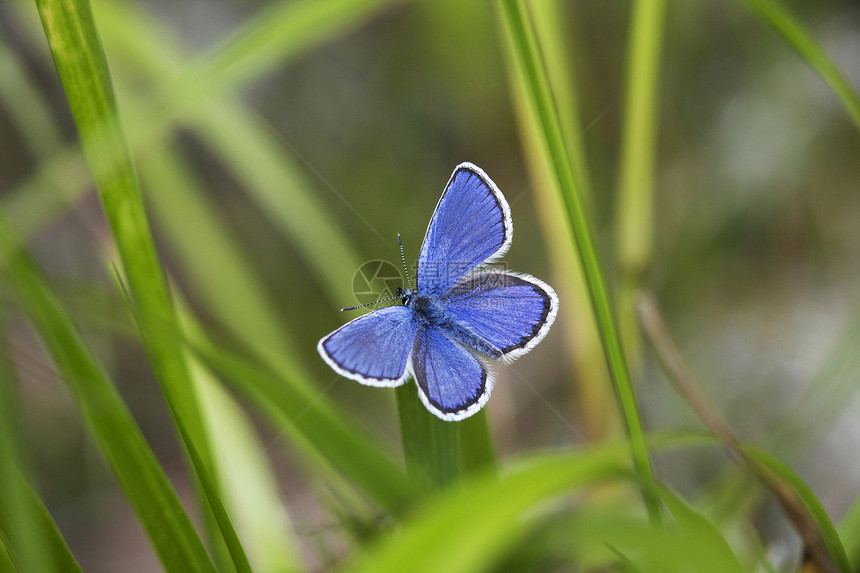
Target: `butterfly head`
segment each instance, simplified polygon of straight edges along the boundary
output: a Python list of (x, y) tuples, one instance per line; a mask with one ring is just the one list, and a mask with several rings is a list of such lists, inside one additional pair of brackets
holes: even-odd
[(415, 297), (418, 293), (411, 288), (405, 290), (399, 287), (398, 287), (396, 291), (396, 296), (400, 298), (401, 301), (404, 306), (409, 306)]

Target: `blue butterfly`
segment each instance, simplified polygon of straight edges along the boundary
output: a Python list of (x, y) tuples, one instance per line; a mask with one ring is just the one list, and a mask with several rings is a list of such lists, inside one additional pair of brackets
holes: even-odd
[(488, 359), (510, 361), (527, 353), (545, 337), (558, 313), (558, 297), (551, 287), (532, 276), (483, 267), (504, 255), (510, 247), (513, 229), (509, 205), (493, 181), (478, 167), (469, 162), (457, 166), (438, 203), (426, 233), (419, 257), (416, 289), (398, 289), (397, 294), (402, 304), (382, 308), (355, 319), (321, 339), (318, 344), (319, 354), (337, 373), (366, 385), (381, 387), (398, 387), (412, 377), (417, 383), (420, 398), (429, 411), (445, 421), (458, 421), (473, 415), (486, 404), (493, 386), (493, 377), (487, 366)]

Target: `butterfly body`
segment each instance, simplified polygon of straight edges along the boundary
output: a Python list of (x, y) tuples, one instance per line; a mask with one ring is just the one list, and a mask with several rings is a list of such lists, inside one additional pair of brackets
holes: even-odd
[(410, 308), (416, 313), (421, 324), (444, 331), (446, 335), (485, 356), (494, 359), (500, 359), (503, 355), (500, 349), (474, 332), (468, 323), (455, 317), (452, 313), (448, 312), (443, 301), (438, 297), (431, 295), (423, 295), (412, 289), (405, 290), (397, 289), (404, 306)]
[(509, 206), (498, 188), (481, 169), (467, 162), (456, 168), (438, 203), (425, 236), (418, 263), (416, 289), (397, 289), (401, 304), (382, 308), (355, 319), (321, 339), (318, 345), (319, 354), (339, 374), (370, 386), (395, 387), (414, 377), (422, 401), (431, 412), (444, 420), (455, 421), (471, 416), (487, 403), (493, 384), (493, 377), (488, 364), (490, 360), (512, 361), (530, 351), (548, 332), (558, 312), (558, 299), (552, 288), (534, 277), (483, 266), (503, 256), (511, 244), (513, 230)]

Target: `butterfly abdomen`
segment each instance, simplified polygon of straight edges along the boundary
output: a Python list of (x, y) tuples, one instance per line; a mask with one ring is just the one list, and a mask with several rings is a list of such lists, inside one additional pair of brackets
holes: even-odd
[(407, 304), (412, 309), (424, 320), (430, 325), (440, 329), (450, 338), (488, 357), (495, 359), (501, 358), (503, 353), (500, 349), (477, 334), (464, 322), (456, 318), (445, 308), (443, 303), (438, 298), (424, 295), (417, 294), (411, 298)]

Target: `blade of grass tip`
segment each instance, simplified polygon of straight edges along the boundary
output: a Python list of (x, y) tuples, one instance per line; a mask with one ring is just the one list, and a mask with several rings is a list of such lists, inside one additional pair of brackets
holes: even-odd
[[(686, 504), (675, 493), (661, 491), (661, 495), (676, 520), (675, 527), (655, 528), (640, 518), (620, 509), (615, 501), (608, 504), (590, 504), (569, 516), (563, 516), (558, 523), (552, 525), (541, 537), (549, 540), (551, 550), (572, 559), (586, 570), (633, 571), (647, 573), (658, 571), (694, 571), (698, 573), (740, 573), (750, 570), (744, 568), (722, 534), (714, 526)], [(614, 562), (620, 558), (624, 566)]]
[[(556, 288), (569, 316), (578, 318), (574, 320), (562, 320), (555, 328), (564, 328), (569, 369), (576, 374), (572, 396), (576, 403), (575, 407), (583, 421), (583, 435), (590, 442), (598, 442), (623, 432), (611, 381), (608, 373), (584, 276), (573, 244), (570, 240), (562, 199), (555, 191), (552, 180), (547, 173), (547, 167), (556, 159), (545, 155), (535, 123), (531, 120), (527, 97), (522, 82), (510, 82), (518, 124), (534, 190), (533, 194), (541, 222), (540, 226), (549, 255)], [(571, 33), (558, 0), (543, 0), (531, 3), (532, 17), (546, 62), (547, 73), (556, 100), (563, 132), (568, 139), (571, 160), (580, 176), (586, 208), (590, 210), (591, 188), (585, 167), (585, 151), (582, 142), (583, 131), (577, 116), (578, 104), (577, 91), (571, 66), (567, 61), (565, 40)]]
[(845, 76), (815, 40), (783, 4), (774, 0), (738, 0), (743, 4), (755, 15), (800, 54), (812, 68), (833, 90), (840, 99), (856, 126), (860, 129), (860, 99)]
[(666, 375), (690, 405), (708, 429), (718, 437), (735, 462), (752, 470), (755, 475), (777, 500), (806, 546), (808, 558), (823, 571), (848, 573), (850, 569), (844, 547), (831, 521), (815, 496), (802, 480), (787, 466), (770, 454), (740, 441), (710, 401), (700, 382), (679, 351), (664, 322), (654, 299), (649, 296), (641, 296), (636, 305), (637, 317), (645, 337), (654, 351)]
[[(49, 565), (49, 555), (40, 517), (29, 495), (27, 480), (27, 464), (24, 457), (23, 439), (18, 413), (18, 402), (7, 360), (0, 360), (0, 529), (5, 530), (5, 537), (18, 557), (20, 569), (26, 571), (51, 571), (55, 569)], [(5, 332), (6, 328), (4, 310), (0, 307), (0, 348), (6, 348)]]
[(101, 365), (94, 357), (76, 331), (72, 323), (9, 228), (4, 215), (0, 214), (0, 267), (48, 349), (64, 380), (68, 384), (96, 444), (107, 460), (148, 535), (166, 571), (171, 572), (215, 572), (214, 566), (170, 483)]
[(402, 446), (408, 475), (413, 482), (435, 488), (442, 489), (457, 481), (459, 473), (459, 423), (443, 421), (428, 411), (419, 398), (414, 381), (410, 380), (395, 389), (400, 422)]
[(671, 513), (681, 536), (681, 544), (687, 547), (695, 547), (700, 573), (711, 571), (715, 573), (729, 572), (733, 571), (740, 573), (744, 570), (727, 541), (714, 525), (687, 504), (678, 494), (666, 487), (660, 487), (661, 499)]
[(610, 375), (614, 384), (621, 411), (630, 439), (632, 453), (649, 516), (657, 524), (660, 520), (659, 500), (655, 490), (656, 484), (648, 453), (634, 391), (612, 308), (611, 300), (595, 247), (592, 232), (576, 176), (566, 154), (566, 147), (554, 106), (550, 89), (524, 6), (519, 0), (503, 0), (499, 4), (509, 49), (513, 51), (517, 74), (527, 94), (533, 122), (537, 125), (546, 155), (555, 159), (550, 167), (557, 190), (563, 200), (571, 234), (579, 254)]
[(617, 255), (621, 278), (619, 293), (619, 322), (627, 357), (632, 369), (636, 371), (641, 351), (633, 306), (635, 294), (639, 289), (652, 257), (654, 204), (655, 160), (657, 145), (656, 133), (659, 113), (657, 97), (660, 73), (660, 60), (666, 0), (637, 0), (633, 3), (626, 58), (626, 88), (616, 222)]

